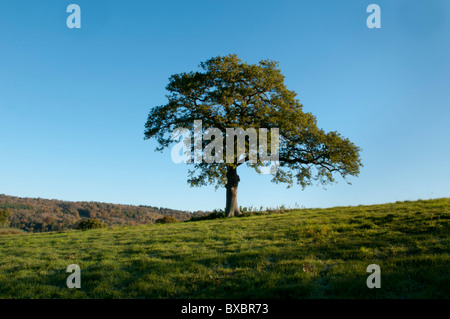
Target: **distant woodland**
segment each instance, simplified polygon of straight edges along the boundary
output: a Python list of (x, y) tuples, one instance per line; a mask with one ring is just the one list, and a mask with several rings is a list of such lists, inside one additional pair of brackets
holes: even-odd
[(147, 206), (143, 205), (139, 206), (93, 202), (74, 202), (36, 198), (24, 198), (11, 196), (0, 194), (0, 210), (7, 210), (9, 213), (9, 226), (21, 229), (28, 232), (38, 232), (55, 231), (71, 229), (75, 229), (81, 220), (95, 218), (109, 226), (133, 225), (150, 224), (165, 216), (171, 216), (180, 221), (187, 220), (192, 216), (199, 213), (193, 214), (187, 211), (174, 210), (166, 208)]

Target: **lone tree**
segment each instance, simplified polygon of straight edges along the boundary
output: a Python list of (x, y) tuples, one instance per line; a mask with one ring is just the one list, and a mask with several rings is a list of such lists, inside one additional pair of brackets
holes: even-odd
[[(260, 138), (259, 128), (279, 128), (278, 167), (271, 182), (280, 183), (287, 183), (290, 188), (295, 181), (304, 188), (314, 182), (325, 184), (335, 182), (335, 172), (344, 178), (349, 175), (358, 176), (361, 165), (360, 148), (334, 131), (327, 133), (318, 127), (315, 116), (302, 110), (302, 105), (296, 97), (296, 92), (287, 89), (284, 83), (284, 77), (278, 68), (278, 63), (270, 60), (264, 60), (255, 65), (243, 62), (235, 55), (213, 57), (199, 65), (203, 71), (177, 74), (170, 77), (166, 89), (169, 93), (167, 104), (151, 108), (145, 127), (145, 139), (155, 138), (158, 143), (156, 151), (161, 151), (176, 142), (170, 134), (177, 128), (182, 127), (194, 131), (194, 120), (202, 120), (202, 134), (210, 127), (218, 128), (226, 139), (226, 128), (241, 128), (245, 132), (254, 128)], [(192, 186), (215, 184), (216, 189), (220, 186), (226, 186), (226, 216), (236, 216), (241, 214), (237, 201), (237, 190), (240, 179), (236, 168), (245, 163), (259, 172), (268, 163), (258, 158), (256, 162), (249, 161), (249, 142), (245, 141), (246, 152), (244, 157), (239, 157), (236, 148), (236, 141), (233, 145), (234, 162), (215, 162), (195, 161), (189, 172), (188, 183)], [(227, 154), (232, 145), (228, 144), (221, 151)], [(275, 149), (270, 144), (267, 150), (273, 153)], [(206, 140), (201, 140), (201, 147), (207, 146)], [(267, 141), (271, 141), (272, 134), (268, 134)], [(195, 157), (195, 145), (191, 145)], [(216, 148), (215, 155), (221, 155)]]

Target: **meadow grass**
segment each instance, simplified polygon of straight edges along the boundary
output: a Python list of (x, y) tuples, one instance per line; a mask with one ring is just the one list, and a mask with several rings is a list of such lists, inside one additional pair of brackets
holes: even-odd
[[(0, 298), (284, 298), (450, 298), (449, 246), (450, 198), (377, 205), (320, 209), (303, 209), (282, 213), (259, 216), (104, 229), (0, 236)], [(72, 263), (81, 267), (81, 289), (70, 289), (66, 287), (67, 267)], [(365, 283), (369, 274), (365, 271), (369, 264), (378, 264), (381, 269), (381, 289), (369, 289)]]

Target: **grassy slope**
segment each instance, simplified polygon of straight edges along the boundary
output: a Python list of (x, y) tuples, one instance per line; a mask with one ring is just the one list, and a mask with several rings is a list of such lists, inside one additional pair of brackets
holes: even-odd
[[(309, 209), (279, 214), (183, 223), (129, 227), (86, 231), (0, 236), (0, 298), (338, 298), (450, 298), (450, 262), (450, 198), (443, 199), (368, 206)], [(81, 289), (67, 289), (65, 268), (73, 262), (81, 267)], [(366, 285), (367, 276), (366, 267), (373, 262), (381, 267), (381, 289), (369, 289)]]

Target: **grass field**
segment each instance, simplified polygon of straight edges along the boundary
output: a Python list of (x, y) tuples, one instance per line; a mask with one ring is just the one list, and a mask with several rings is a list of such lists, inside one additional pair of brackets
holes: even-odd
[[(450, 298), (450, 284), (450, 198), (367, 206), (306, 209), (276, 214), (236, 218), (83, 231), (6, 235), (0, 236), (0, 298)], [(81, 289), (69, 289), (66, 285), (67, 274), (66, 269), (69, 264), (78, 264), (81, 269)], [(381, 269), (381, 289), (369, 289), (366, 285), (367, 274), (366, 269), (369, 264), (378, 264)]]

